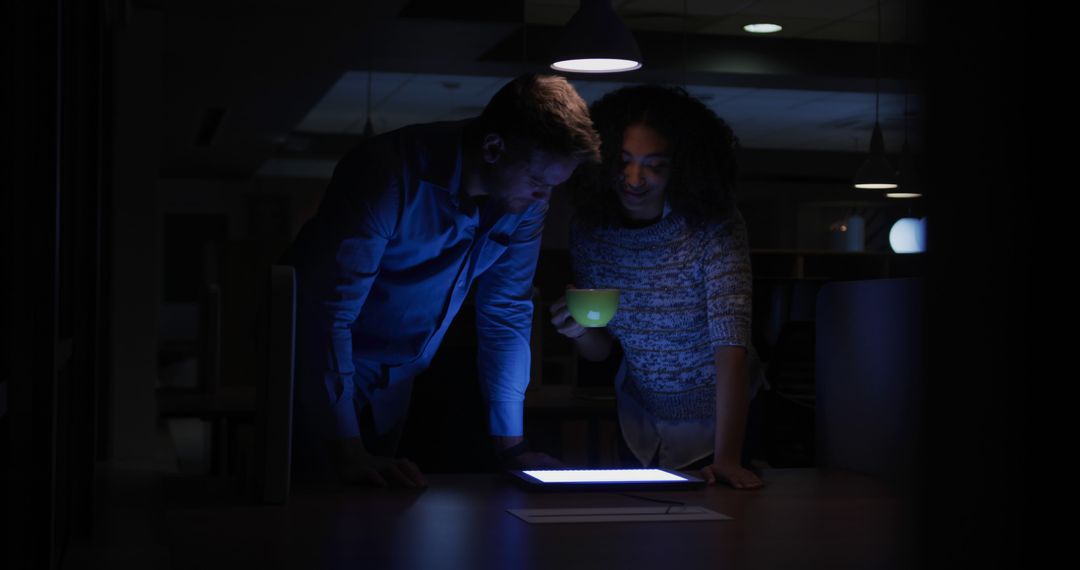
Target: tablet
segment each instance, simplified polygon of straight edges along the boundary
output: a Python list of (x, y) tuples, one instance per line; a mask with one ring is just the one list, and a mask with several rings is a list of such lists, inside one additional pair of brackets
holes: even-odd
[(701, 487), (706, 483), (700, 478), (670, 470), (650, 468), (651, 469), (568, 469), (546, 470), (513, 470), (508, 472), (515, 480), (531, 489), (547, 490), (683, 490)]

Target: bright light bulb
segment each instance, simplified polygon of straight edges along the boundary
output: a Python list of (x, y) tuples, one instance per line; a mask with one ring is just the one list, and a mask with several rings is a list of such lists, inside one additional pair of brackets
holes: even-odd
[(880, 190), (893, 189), (897, 188), (899, 186), (896, 184), (882, 183), (867, 183), (863, 184), (854, 184), (855, 188), (864, 189)]
[(781, 31), (782, 27), (775, 24), (761, 23), (759, 24), (748, 24), (743, 27), (744, 31), (751, 33), (759, 33), (763, 34), (774, 33)]
[(583, 73), (609, 73), (635, 70), (641, 68), (641, 63), (633, 60), (602, 58), (589, 58), (587, 59), (579, 59), (559, 61), (551, 64), (552, 68), (559, 71)]
[(901, 218), (892, 227), (889, 234), (890, 244), (895, 253), (921, 253), (926, 251), (926, 218), (919, 219), (915, 218)]

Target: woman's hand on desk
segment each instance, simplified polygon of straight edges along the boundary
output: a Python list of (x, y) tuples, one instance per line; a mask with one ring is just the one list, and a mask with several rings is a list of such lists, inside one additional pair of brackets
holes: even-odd
[(764, 486), (764, 482), (754, 473), (744, 468), (736, 462), (716, 462), (702, 469), (702, 478), (709, 484), (713, 484), (719, 481), (725, 482), (737, 489), (744, 489), (748, 490), (760, 488)]

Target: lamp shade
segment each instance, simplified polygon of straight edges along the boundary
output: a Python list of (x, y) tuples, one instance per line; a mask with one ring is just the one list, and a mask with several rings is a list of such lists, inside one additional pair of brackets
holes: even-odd
[(857, 172), (854, 181), (855, 188), (864, 189), (874, 189), (883, 190), (894, 189), (898, 187), (896, 172), (892, 168), (885, 156), (883, 138), (879, 122), (875, 122), (871, 140), (870, 154), (866, 160)]
[(584, 73), (608, 73), (634, 70), (642, 66), (642, 56), (632, 33), (614, 11), (609, 0), (581, 0), (579, 9), (566, 25), (561, 38), (552, 54), (551, 67), (557, 71)]
[(886, 195), (889, 198), (905, 199), (922, 197), (922, 193), (919, 178), (916, 172), (914, 158), (906, 141), (903, 145), (899, 160), (899, 170), (897, 176), (899, 189), (888, 192)]

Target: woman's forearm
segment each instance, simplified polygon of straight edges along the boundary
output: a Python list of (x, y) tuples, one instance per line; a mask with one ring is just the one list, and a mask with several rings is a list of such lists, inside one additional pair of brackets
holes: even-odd
[(603, 328), (588, 328), (582, 335), (574, 339), (579, 354), (587, 360), (594, 362), (599, 362), (604, 360), (610, 355), (613, 344), (613, 340), (609, 333)]
[(714, 448), (716, 462), (740, 462), (749, 403), (749, 364), (746, 349), (740, 346), (717, 347), (715, 358), (717, 379), (716, 384), (716, 426)]

